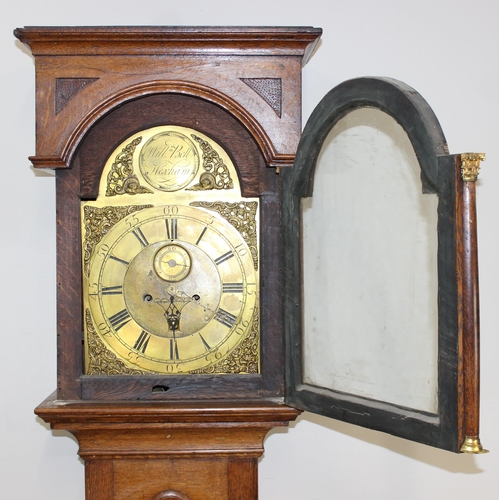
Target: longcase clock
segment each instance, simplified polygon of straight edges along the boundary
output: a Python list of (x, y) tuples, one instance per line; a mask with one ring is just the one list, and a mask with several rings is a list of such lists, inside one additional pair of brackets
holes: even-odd
[(31, 160), (37, 168), (56, 168), (58, 228), (58, 389), (36, 412), (55, 428), (67, 429), (77, 437), (86, 470), (87, 499), (150, 498), (204, 499), (208, 490), (221, 499), (244, 499), (257, 497), (257, 460), (263, 452), (263, 438), (270, 429), (294, 419), (301, 411), (283, 404), (284, 386), (283, 271), (280, 208), (281, 170), (292, 166), (301, 130), (300, 110), (301, 72), (322, 31), (314, 28), (222, 28), (117, 27), (113, 28), (23, 28), (15, 33), (35, 54), (37, 95), (37, 147)]
[[(482, 155), (449, 155), (441, 129), (429, 106), (414, 90), (399, 82), (384, 78), (357, 79), (334, 88), (319, 105), (301, 135), (301, 69), (313, 51), (322, 31), (316, 28), (230, 28), (100, 27), (92, 28), (22, 28), (14, 34), (32, 50), (36, 63), (37, 133), (35, 167), (57, 170), (58, 349), (57, 390), (35, 411), (55, 429), (67, 429), (77, 437), (85, 464), (86, 499), (202, 500), (208, 490), (222, 500), (257, 499), (257, 462), (265, 435), (273, 427), (285, 425), (305, 409), (453, 451), (483, 452), (479, 439), (477, 268), (475, 241), (474, 174)], [(366, 132), (366, 142), (349, 145)], [(364, 146), (379, 141), (374, 152)], [(373, 160), (382, 150), (389, 156)]]

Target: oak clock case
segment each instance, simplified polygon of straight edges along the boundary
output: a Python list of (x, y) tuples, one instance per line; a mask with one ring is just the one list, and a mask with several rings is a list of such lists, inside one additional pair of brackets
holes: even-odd
[(82, 202), (82, 236), (85, 344), (85, 371), (86, 375), (217, 374), (258, 374), (260, 349), (259, 337), (258, 199), (242, 199), (237, 173), (230, 158), (220, 146), (200, 132), (182, 127), (164, 126), (141, 131), (129, 137), (112, 152), (103, 170), (97, 200)]
[(56, 169), (58, 303), (57, 308), (57, 390), (34, 411), (54, 428), (71, 432), (79, 442), (79, 455), (84, 461), (87, 500), (152, 499), (204, 500), (209, 490), (214, 497), (227, 500), (257, 499), (257, 472), (266, 434), (275, 427), (288, 425), (301, 411), (284, 404), (283, 277), (281, 223), (281, 170), (292, 165), (300, 135), (301, 71), (318, 41), (322, 29), (306, 27), (288, 28), (181, 27), (152, 26), (146, 27), (86, 27), (21, 28), (14, 34), (31, 49), (36, 65), (37, 143), (33, 166)]
[[(280, 229), (280, 169), (291, 167), (300, 134), (300, 72), (321, 35), (321, 28), (295, 28), (163, 27), (21, 28), (14, 34), (32, 50), (37, 68), (37, 148), (31, 160), (36, 167), (56, 169), (58, 228), (58, 369), (57, 398), (63, 400), (103, 401), (164, 400), (282, 400), (284, 393), (284, 362), (282, 248)], [(161, 148), (156, 142), (164, 134), (193, 160), (166, 184), (148, 163)]]

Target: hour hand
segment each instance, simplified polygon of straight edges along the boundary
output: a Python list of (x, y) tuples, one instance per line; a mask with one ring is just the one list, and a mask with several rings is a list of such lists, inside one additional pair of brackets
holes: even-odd
[(166, 308), (164, 314), (167, 320), (168, 325), (170, 330), (171, 330), (175, 333), (176, 330), (179, 330), (181, 311), (175, 304), (175, 297), (172, 295), (170, 295), (170, 302)]

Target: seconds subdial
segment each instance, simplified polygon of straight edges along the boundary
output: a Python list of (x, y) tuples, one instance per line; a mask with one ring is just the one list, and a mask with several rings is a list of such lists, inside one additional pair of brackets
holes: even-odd
[(188, 251), (183, 246), (176, 244), (168, 244), (159, 249), (154, 258), (154, 268), (159, 277), (169, 282), (179, 282), (188, 276), (191, 270), (191, 257)]

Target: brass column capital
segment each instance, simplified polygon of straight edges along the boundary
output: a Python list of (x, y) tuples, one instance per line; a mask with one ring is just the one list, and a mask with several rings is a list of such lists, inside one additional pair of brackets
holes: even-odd
[(478, 176), (480, 168), (480, 162), (485, 160), (485, 153), (462, 153), (461, 156), (461, 170), (462, 180), (465, 182), (475, 182)]

